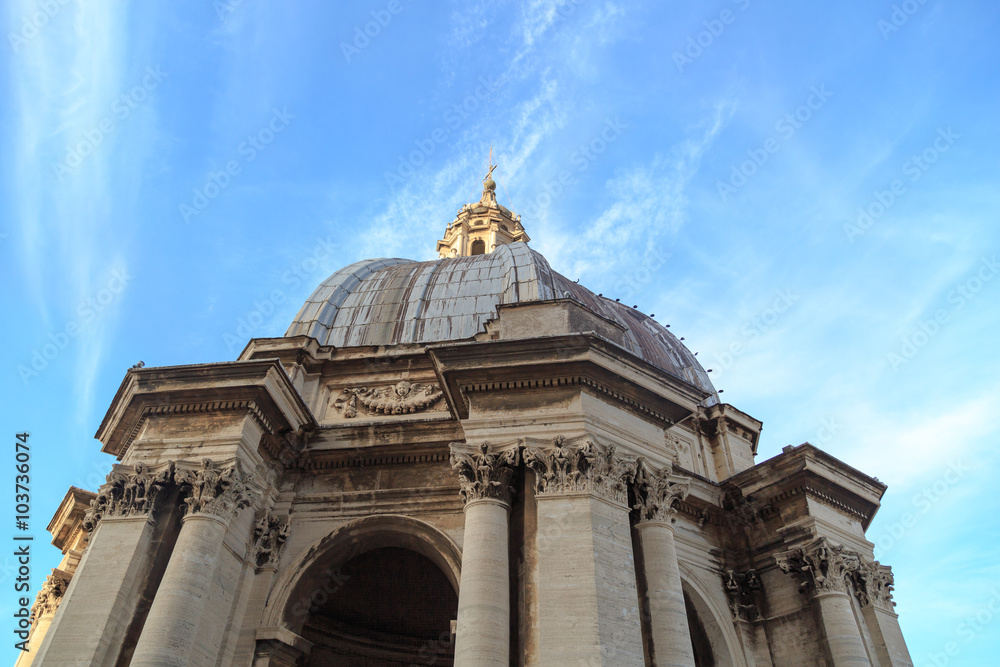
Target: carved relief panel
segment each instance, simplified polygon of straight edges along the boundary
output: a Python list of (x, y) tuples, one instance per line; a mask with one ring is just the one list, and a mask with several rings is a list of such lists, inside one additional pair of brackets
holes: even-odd
[(389, 419), (421, 413), (445, 412), (447, 408), (442, 391), (437, 383), (424, 383), (403, 380), (390, 384), (377, 384), (349, 387), (330, 387), (330, 399), (326, 410), (325, 421), (332, 421), (381, 418)]

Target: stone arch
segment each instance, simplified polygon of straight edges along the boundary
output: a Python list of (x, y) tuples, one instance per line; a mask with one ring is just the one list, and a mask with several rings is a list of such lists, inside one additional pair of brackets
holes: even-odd
[(746, 667), (746, 661), (740, 650), (741, 643), (731, 620), (731, 613), (726, 603), (713, 593), (711, 588), (707, 586), (693, 567), (681, 562), (679, 566), (685, 601), (691, 604), (707, 635), (715, 661), (715, 667)]
[(370, 551), (385, 548), (400, 548), (412, 551), (428, 559), (441, 570), (457, 595), (460, 581), (461, 551), (447, 535), (428, 523), (402, 515), (367, 516), (341, 526), (314, 544), (294, 562), (275, 587), (263, 625), (273, 627), (279, 626), (298, 634), (308, 617), (301, 606), (314, 598), (314, 591), (338, 587), (336, 566)]
[(470, 255), (480, 255), (485, 254), (486, 250), (486, 245), (484, 240), (480, 239), (472, 240), (471, 246)]

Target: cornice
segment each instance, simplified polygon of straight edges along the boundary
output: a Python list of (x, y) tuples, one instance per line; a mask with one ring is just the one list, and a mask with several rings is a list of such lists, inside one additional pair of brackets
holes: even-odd
[(731, 477), (724, 485), (737, 489), (739, 494), (758, 506), (762, 517), (773, 515), (777, 507), (799, 496), (811, 497), (860, 521), (863, 528), (867, 529), (879, 506), (881, 498), (887, 486), (807, 443), (796, 447), (788, 447), (779, 455)]
[(82, 530), (84, 517), (93, 500), (97, 497), (96, 493), (71, 486), (62, 500), (47, 527), (48, 532), (52, 535), (52, 544), (64, 552), (70, 548), (78, 531)]
[(429, 346), (427, 351), (433, 362), (450, 408), (461, 419), (469, 417), (468, 394), (477, 392), (581, 386), (589, 387), (659, 422), (672, 424), (691, 415), (699, 402), (708, 396), (706, 392), (650, 364), (596, 335), (585, 333), (522, 339), (471, 341)]
[(212, 413), (238, 411), (247, 412), (265, 433), (290, 432), (300, 434), (316, 427), (316, 421), (309, 409), (292, 385), (279, 360), (268, 359), (241, 362), (133, 369), (128, 371), (95, 436), (103, 443), (102, 450), (121, 459), (149, 417), (159, 415)]

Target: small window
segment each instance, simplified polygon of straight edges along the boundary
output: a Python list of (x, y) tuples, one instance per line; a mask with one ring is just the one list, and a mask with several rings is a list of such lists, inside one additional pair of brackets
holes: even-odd
[(472, 242), (470, 255), (480, 255), (485, 254), (485, 244), (483, 240), (477, 239)]

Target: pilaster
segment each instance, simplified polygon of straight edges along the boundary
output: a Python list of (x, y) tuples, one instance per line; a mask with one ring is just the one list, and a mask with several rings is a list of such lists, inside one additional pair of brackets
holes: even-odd
[(544, 665), (643, 665), (641, 626), (629, 519), (628, 486), (634, 475), (635, 459), (617, 454), (616, 447), (597, 444), (588, 436), (569, 441), (559, 436), (550, 445), (526, 447), (524, 454), (525, 463), (535, 474), (535, 495), (537, 506), (538, 611), (540, 641), (539, 662)]
[(129, 629), (141, 603), (157, 555), (152, 547), (156, 539), (156, 517), (162, 501), (173, 484), (173, 465), (169, 463), (154, 470), (143, 464), (132, 466), (115, 466), (98, 492), (81, 523), (90, 534), (88, 545), (40, 647), (34, 665), (93, 665), (114, 664), (122, 650)]

